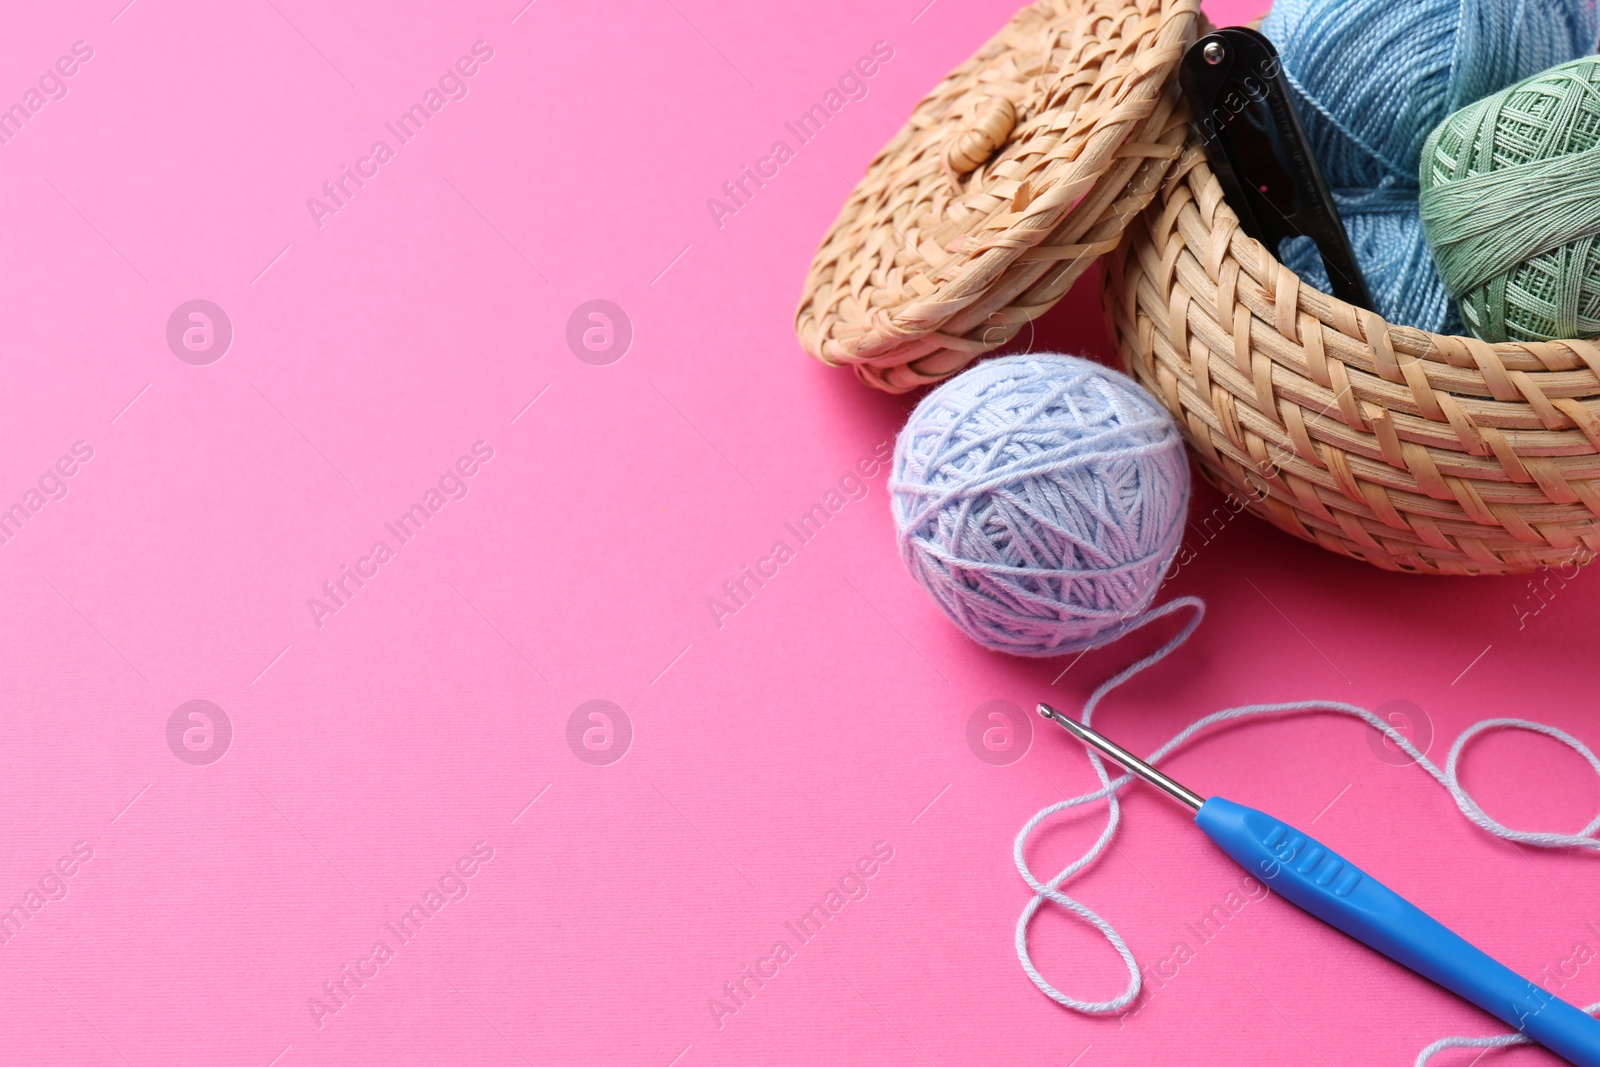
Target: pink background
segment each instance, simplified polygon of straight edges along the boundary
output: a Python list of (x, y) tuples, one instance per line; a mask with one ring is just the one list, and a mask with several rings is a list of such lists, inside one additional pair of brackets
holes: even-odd
[[(1154, 636), (1064, 663), (1010, 660), (975, 648), (942, 618), (896, 562), (882, 473), (720, 628), (707, 603), (898, 426), (908, 406), (802, 356), (789, 326), (809, 257), (851, 184), (918, 98), (1009, 17), (1005, 2), (836, 0), (789, 5), (653, 0), (619, 8), (555, 0), (338, 7), (297, 0), (69, 0), (12, 11), (0, 45), (0, 103), (18, 100), (80, 39), (94, 54), (0, 151), (5, 412), (0, 421), (0, 507), (20, 501), (79, 440), (94, 453), (0, 550), (0, 711), (5, 725), (0, 911), (55, 893), (0, 943), (0, 1062), (83, 1064), (820, 1064), (1406, 1063), (1435, 1036), (1495, 1029), (1487, 1018), (1272, 899), (1251, 903), (1202, 948), (1184, 926), (1223, 900), (1241, 876), (1161, 798), (1131, 794), (1119, 847), (1076, 885), (1152, 965), (1183, 939), (1194, 956), (1128, 1020), (1087, 1020), (1048, 1003), (1018, 970), (1010, 940), (1026, 892), (1010, 862), (1011, 837), (1032, 811), (1092, 783), (1084, 755), (1052, 730), (1009, 766), (985, 764), (967, 745), (968, 717), (988, 701), (1077, 703)], [(1247, 518), (1203, 529), (1218, 496), (1198, 491), (1190, 563), (1169, 592), (1204, 594), (1213, 614), (1190, 647), (1106, 706), (1104, 726), (1144, 750), (1203, 712), (1234, 703), (1312, 697), (1415, 704), (1432, 723), (1434, 755), (1476, 718), (1525, 713), (1594, 739), (1594, 575), (1532, 595), (1528, 581), (1398, 577), (1323, 553)], [(1560, 976), (1570, 1000), (1600, 1000), (1600, 964), (1566, 964), (1579, 940), (1600, 948), (1595, 859), (1519, 850), (1470, 828), (1423, 773), (1377, 759), (1358, 723), (1314, 717), (1229, 732), (1173, 761), (1183, 780), (1304, 824), (1521, 970)], [(1465, 777), (1492, 812), (1515, 824), (1570, 830), (1600, 806), (1600, 788), (1577, 756), (1543, 739), (1497, 735), (1472, 751)], [(880, 40), (894, 55), (832, 123), (719, 229), (705, 203)], [(448, 69), (480, 39), (494, 58), (319, 229), (306, 205)], [(479, 440), (494, 452), (452, 500), (319, 627), (306, 601), (352, 565)], [(1049, 915), (1035, 927), (1039, 961), (1057, 984), (1086, 997), (1121, 988), (1116, 957), (1084, 930)], [(164, 332), (174, 308), (197, 297), (221, 305), (235, 332), (224, 358), (201, 367), (176, 359)], [(594, 298), (619, 304), (635, 334), (619, 362), (591, 366), (567, 347), (568, 316)], [(194, 766), (168, 748), (168, 717), (197, 698), (220, 706), (234, 730), (224, 758)], [(632, 728), (624, 759), (593, 766), (568, 746), (568, 718), (587, 700), (614, 701)], [(1036, 344), (1106, 353), (1091, 280), (1041, 324)], [(808, 944), (785, 930), (878, 843), (893, 856)], [(386, 930), (474, 848), (491, 853), (412, 941)], [(736, 1013), (716, 1019), (709, 1002), (783, 939), (793, 954)], [(1048, 834), (1036, 854), (1041, 869), (1077, 852), (1099, 826), (1098, 814)], [(309, 1002), (349, 964), (372, 976), (320, 1024)], [(382, 938), (393, 958), (363, 965)], [(1549, 1062), (1530, 1050), (1494, 1062)]]

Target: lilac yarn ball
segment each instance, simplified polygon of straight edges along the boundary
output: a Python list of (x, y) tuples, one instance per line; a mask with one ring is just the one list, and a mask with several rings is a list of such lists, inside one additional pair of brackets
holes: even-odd
[(1190, 488), (1189, 468), (1177, 426), (1164, 408), (1130, 378), (1085, 359), (1057, 354), (1036, 354), (987, 359), (937, 388), (919, 403), (897, 440), (889, 490), (901, 554), (910, 572), (959, 628), (987, 649), (1042, 658), (1106, 644), (1138, 624), (1181, 542)]

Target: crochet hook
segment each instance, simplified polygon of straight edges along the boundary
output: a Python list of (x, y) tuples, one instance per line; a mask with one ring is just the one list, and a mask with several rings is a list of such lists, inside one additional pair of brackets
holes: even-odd
[(1217, 796), (1205, 799), (1087, 726), (1044, 704), (1038, 705), (1039, 714), (1066, 729), (1072, 736), (1190, 809), (1199, 828), (1235, 862), (1299, 908), (1481, 1008), (1578, 1067), (1600, 1067), (1600, 1021), (1514, 972), (1306, 833), (1262, 812)]

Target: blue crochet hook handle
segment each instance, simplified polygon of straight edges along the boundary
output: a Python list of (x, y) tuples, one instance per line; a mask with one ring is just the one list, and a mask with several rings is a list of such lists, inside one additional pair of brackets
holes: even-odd
[(1600, 1067), (1600, 1021), (1511, 970), (1315, 839), (1270, 815), (1220, 797), (1202, 798), (1091, 729), (1041, 704), (1039, 711), (1085, 743), (1195, 811), (1195, 823), (1235, 862), (1299, 908), (1483, 1009), (1577, 1067)]

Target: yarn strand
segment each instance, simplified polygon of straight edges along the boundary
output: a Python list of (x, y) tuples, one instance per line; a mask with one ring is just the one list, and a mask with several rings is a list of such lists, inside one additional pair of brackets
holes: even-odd
[[(1484, 1037), (1451, 1036), (1440, 1039), (1422, 1049), (1412, 1067), (1424, 1067), (1437, 1053), (1450, 1049), (1480, 1049), (1503, 1048), (1532, 1044), (1531, 1040), (1521, 1033), (1513, 1033)], [(1585, 1013), (1593, 1015), (1600, 1011), (1600, 1003), (1595, 1003), (1584, 1008)]]
[[(1061, 891), (1061, 886), (1094, 863), (1111, 843), (1122, 821), (1119, 792), (1135, 779), (1129, 773), (1112, 778), (1103, 759), (1091, 750), (1087, 754), (1100, 788), (1048, 805), (1029, 819), (1014, 839), (1013, 856), (1017, 869), (1033, 894), (1019, 917), (1015, 932), (1015, 946), (1021, 967), (1038, 989), (1053, 1001), (1082, 1014), (1104, 1015), (1118, 1012), (1135, 1002), (1142, 990), (1142, 973), (1130, 948), (1111, 923), (1082, 902)], [(1297, 714), (1324, 713), (1355, 717), (1385, 735), (1445, 790), (1468, 821), (1496, 837), (1540, 848), (1574, 848), (1600, 852), (1600, 813), (1576, 834), (1512, 829), (1488, 814), (1459, 781), (1461, 755), (1473, 739), (1496, 730), (1523, 730), (1547, 736), (1574, 750), (1600, 777), (1600, 758), (1580, 739), (1555, 726), (1518, 718), (1489, 718), (1473, 724), (1456, 736), (1442, 769), (1427, 758), (1404, 735), (1368, 709), (1336, 701), (1297, 701), (1282, 703), (1245, 705), (1213, 712), (1193, 722), (1155, 750), (1147, 759), (1153, 765), (1219, 725)], [(1120, 995), (1096, 1001), (1077, 998), (1057, 988), (1042, 975), (1032, 959), (1027, 936), (1033, 920), (1046, 902), (1052, 903), (1100, 933), (1122, 959), (1130, 978)], [(1026, 861), (1026, 847), (1037, 829), (1057, 814), (1102, 800), (1107, 802), (1107, 823), (1092, 845), (1081, 855), (1048, 880), (1040, 880)], [(1205, 603), (1197, 597), (1182, 597), (1149, 611), (1125, 633), (1187, 608), (1194, 613), (1172, 639), (1098, 686), (1085, 703), (1079, 719), (1089, 726), (1101, 701), (1125, 682), (1165, 659), (1189, 640), (1204, 618)], [(1421, 1067), (1438, 1052), (1452, 1048), (1501, 1048), (1528, 1042), (1516, 1033), (1484, 1038), (1446, 1037), (1424, 1048), (1414, 1065)], [(1600, 1010), (1598, 1003), (1585, 1009), (1592, 1014)]]

